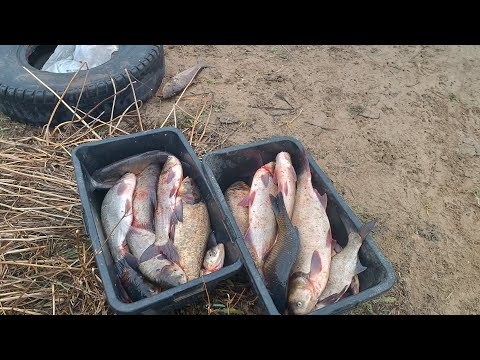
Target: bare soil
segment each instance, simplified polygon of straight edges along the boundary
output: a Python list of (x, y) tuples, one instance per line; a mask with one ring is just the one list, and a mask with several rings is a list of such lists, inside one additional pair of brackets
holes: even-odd
[[(187, 93), (196, 94), (211, 92), (215, 97), (214, 110), (208, 128), (223, 134), (231, 134), (221, 147), (246, 143), (276, 135), (289, 135), (300, 139), (362, 221), (377, 217), (382, 225), (373, 237), (395, 269), (398, 281), (388, 296), (365, 305), (359, 313), (428, 314), (480, 314), (480, 288), (478, 278), (480, 271), (480, 101), (480, 47), (476, 46), (166, 46), (166, 82), (178, 72), (203, 59), (211, 66), (200, 73)], [(144, 106), (145, 122), (163, 121), (175, 99), (162, 101), (158, 96)]]

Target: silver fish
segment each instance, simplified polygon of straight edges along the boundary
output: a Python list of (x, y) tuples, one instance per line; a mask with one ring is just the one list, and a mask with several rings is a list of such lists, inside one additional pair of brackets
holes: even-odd
[(329, 276), (332, 251), (332, 237), (329, 219), (326, 213), (327, 201), (327, 194), (321, 196), (317, 190), (312, 187), (311, 174), (306, 153), (304, 149), (303, 154), (303, 168), (298, 177), (295, 204), (292, 220), (293, 225), (297, 227), (300, 235), (300, 252), (294, 265), (290, 283), (288, 303), (290, 312), (297, 315), (306, 314), (313, 310), (318, 298), (326, 286)]
[(257, 170), (254, 176), (248, 199), (249, 209), (249, 226), (244, 236), (246, 245), (255, 263), (258, 270), (262, 275), (263, 264), (266, 256), (271, 249), (275, 240), (277, 231), (277, 226), (269, 195), (277, 196), (277, 187), (273, 181), (275, 162), (270, 162)]
[(359, 232), (351, 232), (348, 236), (348, 242), (344, 249), (332, 258), (330, 274), (326, 287), (319, 297), (317, 308), (319, 308), (338, 301), (345, 292), (351, 285), (354, 276), (366, 269), (360, 263), (358, 257), (358, 252), (366, 236), (373, 230), (376, 225), (377, 221), (373, 220), (363, 225)]
[(164, 99), (169, 98), (177, 94), (182, 91), (199, 72), (204, 68), (209, 66), (202, 61), (201, 60), (198, 64), (181, 72), (176, 75), (168, 82), (164, 85), (162, 92), (162, 96)]
[(189, 281), (199, 277), (200, 272), (208, 238), (211, 231), (210, 226), (209, 214), (206, 204), (202, 201), (200, 193), (196, 185), (190, 177), (186, 177), (182, 182), (177, 196), (182, 202), (182, 221), (177, 223), (175, 227), (174, 243), (179, 255), (179, 264), (183, 269)]
[(101, 218), (104, 230), (108, 239), (107, 241), (114, 261), (116, 262), (122, 259), (128, 251), (126, 236), (129, 230), (133, 219), (132, 212), (132, 203), (133, 195), (136, 184), (136, 176), (131, 173), (127, 173), (108, 191), (103, 200), (101, 208)]
[(116, 270), (122, 285), (129, 297), (132, 301), (136, 301), (155, 294), (159, 291), (153, 285), (144, 280), (136, 270), (138, 264), (135, 258), (130, 254), (127, 242), (127, 234), (130, 228), (132, 221), (132, 204), (133, 194), (136, 183), (136, 178), (134, 174), (127, 173), (108, 191), (102, 203), (101, 210), (101, 215), (102, 223), (108, 239), (107, 241), (114, 261)]
[(95, 171), (92, 175), (92, 180), (94, 187), (107, 189), (114, 185), (121, 177), (127, 173), (138, 175), (147, 167), (152, 164), (160, 164), (164, 163), (169, 155), (168, 153), (162, 151), (154, 150), (155, 151), (150, 151), (137, 155), (131, 156), (106, 166)]

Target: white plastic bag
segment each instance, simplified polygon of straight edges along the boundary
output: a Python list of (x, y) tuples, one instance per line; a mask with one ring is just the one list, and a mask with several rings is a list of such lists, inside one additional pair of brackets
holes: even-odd
[(98, 66), (110, 60), (113, 53), (118, 50), (118, 45), (58, 45), (54, 52), (43, 66), (41, 70), (56, 73), (65, 73), (76, 72), (81, 66), (85, 61), (90, 69)]

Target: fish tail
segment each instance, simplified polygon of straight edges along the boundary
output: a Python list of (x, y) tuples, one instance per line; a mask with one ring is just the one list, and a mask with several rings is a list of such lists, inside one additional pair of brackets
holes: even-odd
[(378, 222), (377, 219), (375, 219), (373, 220), (368, 222), (362, 225), (362, 226), (359, 231), (359, 234), (362, 240), (362, 241), (367, 237), (370, 232), (374, 230)]
[(203, 68), (208, 68), (213, 67), (207, 63), (205, 59), (201, 58), (197, 61), (197, 64), (201, 70)]

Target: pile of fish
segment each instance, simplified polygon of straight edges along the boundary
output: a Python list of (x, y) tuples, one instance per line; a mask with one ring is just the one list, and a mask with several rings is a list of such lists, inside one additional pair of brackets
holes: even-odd
[(288, 152), (279, 152), (274, 161), (264, 165), (255, 172), (250, 186), (241, 181), (234, 182), (225, 192), (225, 197), (240, 230), (244, 236), (246, 245), (258, 270), (266, 285), (279, 312), (299, 315), (304, 314), (336, 302), (341, 298), (350, 294), (358, 294), (360, 285), (357, 274), (366, 269), (359, 263), (358, 254), (362, 242), (375, 225), (375, 221), (365, 224), (358, 233), (347, 223), (348, 219), (340, 216), (349, 233), (347, 246), (343, 249), (333, 238), (329, 220), (327, 213), (327, 194), (321, 195), (313, 186), (306, 151), (302, 156), (301, 172), (297, 175)]
[(216, 242), (214, 234), (210, 227), (209, 214), (206, 205), (202, 199), (198, 187), (190, 177), (184, 177), (182, 164), (180, 160), (171, 154), (160, 151), (151, 151), (121, 160), (97, 171), (92, 175), (93, 181), (97, 187), (109, 188), (102, 203), (101, 210), (101, 219), (111, 254), (121, 283), (126, 293), (122, 296), (128, 301), (137, 301), (220, 269), (223, 265), (225, 253), (224, 245)]

